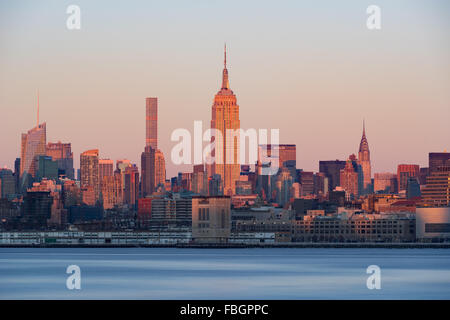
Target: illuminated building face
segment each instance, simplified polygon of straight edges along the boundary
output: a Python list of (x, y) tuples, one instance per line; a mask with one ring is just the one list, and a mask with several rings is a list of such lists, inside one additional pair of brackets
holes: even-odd
[(240, 143), (239, 135), (230, 137), (227, 137), (227, 130), (240, 130), (239, 109), (236, 98), (229, 86), (228, 71), (226, 67), (226, 49), (225, 56), (221, 90), (216, 94), (212, 108), (212, 112), (211, 129), (219, 130), (222, 134), (222, 139), (215, 140), (215, 148), (212, 155), (215, 157), (215, 162), (212, 167), (212, 175), (216, 174), (220, 175), (223, 186), (223, 193), (226, 195), (231, 195), (236, 193), (235, 183), (239, 180), (240, 172), (239, 153)]

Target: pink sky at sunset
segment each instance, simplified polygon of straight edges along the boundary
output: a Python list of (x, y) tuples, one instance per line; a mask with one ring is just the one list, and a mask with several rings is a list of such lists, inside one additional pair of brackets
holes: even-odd
[(228, 66), (231, 88), (237, 96), (242, 128), (280, 128), (280, 143), (297, 144), (297, 168), (318, 171), (319, 160), (346, 159), (351, 153), (357, 153), (364, 119), (372, 160), (372, 172), (395, 172), (398, 163), (428, 164), (428, 152), (450, 150), (450, 41), (447, 33), (450, 28), (450, 6), (446, 1), (430, 1), (426, 8), (418, 1), (376, 1), (382, 11), (382, 30), (376, 31), (366, 29), (367, 1), (322, 1), (317, 5), (288, 1), (279, 4), (269, 1), (228, 2), (200, 1), (186, 5), (181, 2), (158, 3), (138, 2), (131, 6), (103, 1), (78, 1), (82, 14), (82, 30), (68, 31), (65, 24), (67, 3), (23, 1), (0, 4), (0, 98), (1, 121), (0, 165), (12, 168), (16, 157), (20, 157), (20, 135), (36, 125), (36, 91), (40, 91), (40, 120), (47, 122), (47, 141), (71, 142), (76, 168), (79, 164), (79, 153), (98, 147), (101, 158), (119, 159), (126, 158), (140, 166), (140, 155), (145, 145), (145, 97), (159, 97), (159, 145), (166, 157), (167, 178), (190, 167), (176, 167), (170, 160), (170, 152), (175, 143), (170, 141), (171, 132), (179, 127), (193, 131), (194, 120), (202, 120), (204, 129), (209, 127), (214, 94), (220, 89), (224, 41), (228, 48)]

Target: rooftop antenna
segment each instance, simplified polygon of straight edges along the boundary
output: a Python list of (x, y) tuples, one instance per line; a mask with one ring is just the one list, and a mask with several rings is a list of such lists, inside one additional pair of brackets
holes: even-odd
[(224, 48), (224, 68), (226, 68), (226, 43), (225, 41)]

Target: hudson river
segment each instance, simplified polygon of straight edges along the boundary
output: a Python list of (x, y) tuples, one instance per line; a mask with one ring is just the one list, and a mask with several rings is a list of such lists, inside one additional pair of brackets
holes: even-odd
[[(194, 249), (160, 248), (0, 248), (0, 299), (450, 299), (450, 249), (305, 249), (283, 248), (245, 249)], [(68, 290), (66, 286), (67, 275), (66, 270), (69, 265), (78, 265), (81, 271), (81, 289)], [(369, 265), (378, 265), (381, 270), (381, 289), (368, 289), (366, 283), (369, 276), (365, 271)]]

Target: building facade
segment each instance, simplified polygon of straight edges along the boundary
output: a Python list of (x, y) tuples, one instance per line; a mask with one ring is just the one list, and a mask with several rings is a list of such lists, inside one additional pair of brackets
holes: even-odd
[(62, 143), (60, 142), (54, 143), (48, 142), (46, 149), (46, 155), (52, 157), (52, 159), (58, 163), (58, 174), (64, 174), (67, 178), (71, 179), (75, 178), (74, 172), (73, 161), (73, 154), (71, 150), (71, 143)]
[(93, 149), (83, 152), (80, 156), (80, 184), (82, 191), (89, 194), (89, 202), (92, 203), (92, 196), (95, 203), (99, 198), (100, 192), (99, 169), (99, 149)]
[(363, 122), (363, 132), (362, 137), (360, 143), (358, 155), (358, 164), (361, 166), (363, 175), (363, 181), (362, 190), (364, 194), (369, 193), (371, 190), (370, 185), (371, 187), (371, 169), (370, 152), (368, 142), (366, 136), (365, 129), (365, 125)]
[(155, 150), (157, 149), (157, 127), (158, 105), (158, 101), (156, 97), (150, 97), (146, 99), (146, 146), (151, 147)]
[(224, 68), (222, 78), (222, 87), (215, 96), (212, 108), (212, 113), (211, 128), (216, 132), (212, 137), (212, 141), (215, 145), (212, 155), (214, 163), (212, 167), (212, 175), (220, 175), (223, 186), (223, 190), (224, 194), (229, 195), (235, 194), (235, 182), (239, 180), (240, 172), (240, 156), (239, 152), (240, 146), (240, 136), (239, 131), (240, 127), (239, 112), (236, 96), (230, 88), (228, 77), (228, 71), (226, 65), (226, 49), (225, 51)]
[(419, 178), (420, 169), (419, 165), (413, 164), (399, 164), (397, 170), (397, 171), (398, 192), (406, 190), (408, 181), (408, 178)]
[(345, 168), (346, 162), (347, 161), (336, 160), (332, 160), (330, 161), (319, 161), (319, 172), (324, 173), (328, 179), (328, 184), (329, 190), (327, 191), (331, 191), (333, 190), (338, 186), (340, 186), (340, 171)]
[(37, 125), (36, 127), (30, 130), (26, 133), (23, 133), (21, 139), (21, 153), (20, 172), (21, 178), (25, 173), (29, 174), (34, 178), (37, 170), (37, 162), (38, 156), (46, 156), (46, 123), (42, 123)]
[(230, 236), (231, 230), (231, 198), (227, 196), (218, 196), (212, 197), (194, 196), (192, 199), (192, 238), (194, 242), (213, 243), (227, 243)]

